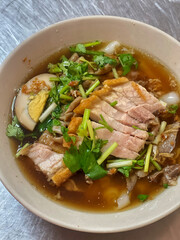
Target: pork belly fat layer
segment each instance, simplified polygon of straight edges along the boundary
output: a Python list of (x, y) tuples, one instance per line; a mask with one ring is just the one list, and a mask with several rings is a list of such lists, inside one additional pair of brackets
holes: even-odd
[[(60, 154), (55, 152), (48, 146), (44, 144), (39, 143), (35, 143), (29, 147), (29, 149), (26, 153), (26, 154), (34, 163), (37, 169), (47, 176), (48, 180), (52, 179), (55, 184), (59, 186), (60, 186), (60, 184), (66, 181), (72, 174), (68, 168), (65, 165), (63, 161), (63, 154)], [(63, 173), (66, 172), (66, 174)]]

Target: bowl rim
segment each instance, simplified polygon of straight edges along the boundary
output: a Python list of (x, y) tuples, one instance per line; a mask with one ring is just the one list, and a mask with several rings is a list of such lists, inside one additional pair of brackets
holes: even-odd
[[(122, 232), (131, 230), (139, 228), (153, 223), (161, 219), (170, 214), (180, 207), (180, 201), (166, 210), (161, 214), (158, 215), (150, 220), (149, 219), (139, 223), (133, 226), (121, 227), (117, 228), (117, 227), (111, 229), (107, 229), (93, 230), (92, 228), (86, 227), (78, 227), (75, 225), (69, 224), (65, 222), (53, 218), (46, 215), (41, 211), (35, 207), (33, 207), (22, 198), (19, 195), (9, 184), (7, 179), (3, 178), (3, 174), (0, 168), (0, 179), (1, 181), (5, 187), (14, 198), (22, 205), (31, 212), (43, 219), (58, 226), (60, 226), (68, 229), (73, 230), (84, 232), (99, 233), (109, 233)], [(0, 66), (0, 73), (3, 69), (3, 68), (12, 56), (22, 47), (40, 34), (54, 27), (68, 23), (81, 21), (89, 19), (98, 19), (96, 20), (103, 19), (109, 19), (120, 20), (125, 22), (129, 22), (143, 26), (144, 26), (158, 33), (158, 32), (165, 37), (168, 38), (180, 47), (180, 42), (168, 34), (161, 30), (155, 27), (145, 23), (135, 20), (128, 18), (115, 16), (99, 15), (91, 15), (89, 16), (84, 16), (60, 21), (56, 23), (50, 25), (33, 34), (29, 37), (20, 43), (5, 59)], [(106, 213), (101, 213), (104, 214), (108, 214)]]

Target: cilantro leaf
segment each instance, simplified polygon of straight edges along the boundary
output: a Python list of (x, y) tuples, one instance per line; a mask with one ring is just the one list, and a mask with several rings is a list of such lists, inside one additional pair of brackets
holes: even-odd
[(68, 128), (67, 128), (63, 126), (61, 126), (61, 131), (63, 135), (64, 140), (67, 142), (73, 141), (74, 144), (76, 141), (76, 137), (74, 136), (69, 136), (68, 132)]
[(99, 51), (87, 50), (85, 46), (87, 46), (87, 44), (78, 44), (75, 46), (73, 46), (69, 48), (71, 52), (75, 52), (79, 54), (95, 55), (104, 55), (104, 52)]
[(86, 47), (82, 44), (77, 44), (75, 48), (76, 53), (77, 52), (80, 52), (85, 53), (86, 51)]
[(106, 56), (100, 55), (99, 56), (95, 55), (93, 58), (93, 61), (101, 68), (102, 68), (107, 64), (111, 64), (109, 65), (116, 66), (117, 64), (117, 63), (116, 59), (111, 58)]
[(144, 194), (140, 194), (136, 197), (141, 201), (144, 202), (146, 199), (147, 201), (148, 195)]
[(72, 145), (71, 145), (69, 150), (65, 152), (63, 160), (65, 164), (69, 169), (72, 173), (74, 173), (79, 170), (80, 170), (81, 167), (79, 159), (80, 159), (79, 153), (76, 146)]
[(96, 155), (97, 154), (92, 151), (91, 152), (92, 145), (92, 141), (89, 139), (85, 137), (82, 143), (79, 147), (79, 150), (77, 150), (77, 147), (71, 145), (70, 150), (66, 151), (66, 152), (63, 159), (65, 164), (70, 170), (70, 171), (75, 172), (81, 169), (83, 170), (85, 174), (87, 174), (90, 178), (94, 180), (104, 177), (107, 173), (107, 171), (100, 166), (98, 165)]
[(9, 124), (7, 127), (6, 131), (6, 135), (9, 137), (13, 137), (20, 141), (22, 141), (24, 138), (25, 137), (24, 132), (21, 127), (16, 116), (15, 115), (12, 121), (12, 124)]
[(58, 64), (54, 64), (50, 63), (48, 65), (48, 71), (51, 73), (61, 73), (62, 71), (60, 67), (59, 68)]
[(138, 64), (138, 63), (136, 59), (130, 54), (118, 54), (118, 57), (123, 69), (123, 73), (122, 74), (123, 76), (130, 72), (132, 66), (134, 65), (137, 70)]
[(87, 148), (87, 146), (85, 142), (84, 142), (80, 145), (79, 150), (80, 154), (81, 158), (80, 158), (82, 170), (83, 170), (85, 174), (87, 174), (90, 178), (94, 180), (104, 177), (107, 173), (107, 171), (105, 170), (97, 163), (95, 155), (91, 150)]
[(176, 104), (172, 104), (174, 105), (170, 105), (168, 108), (168, 112), (172, 114), (176, 114), (176, 113), (178, 109), (178, 105)]
[(126, 167), (122, 167), (118, 168), (118, 171), (122, 173), (124, 175), (126, 175), (124, 176), (128, 178), (132, 169), (132, 166), (124, 166)]

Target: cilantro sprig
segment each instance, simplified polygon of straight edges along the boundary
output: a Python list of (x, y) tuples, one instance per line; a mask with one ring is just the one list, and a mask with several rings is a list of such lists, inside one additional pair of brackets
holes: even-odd
[(12, 118), (12, 123), (10, 124), (8, 124), (6, 131), (6, 135), (9, 137), (13, 137), (20, 141), (24, 141), (23, 140), (25, 136), (23, 129), (22, 129), (18, 120), (16, 116), (14, 116), (13, 120)]
[(93, 61), (98, 65), (98, 67), (102, 68), (107, 64), (111, 64), (109, 65), (116, 66), (117, 64), (117, 63), (116, 59), (111, 58), (106, 56), (100, 55), (96, 55), (93, 57)]
[(137, 70), (138, 66), (138, 63), (136, 59), (131, 55), (133, 54), (118, 54), (118, 56), (121, 66), (122, 64), (123, 72), (122, 74), (123, 76), (130, 72), (132, 66), (134, 66)]
[(83, 141), (78, 150), (76, 146), (71, 145), (70, 149), (69, 150), (65, 152), (63, 160), (65, 164), (70, 170), (73, 173), (81, 169), (88, 176), (92, 179), (95, 180), (104, 177), (107, 173), (107, 172), (103, 167), (99, 166), (97, 162), (97, 158), (101, 155), (101, 150), (100, 150), (105, 143), (107, 143), (102, 140), (99, 140), (95, 142), (95, 146), (92, 150), (92, 147), (93, 141), (86, 137), (85, 137)]

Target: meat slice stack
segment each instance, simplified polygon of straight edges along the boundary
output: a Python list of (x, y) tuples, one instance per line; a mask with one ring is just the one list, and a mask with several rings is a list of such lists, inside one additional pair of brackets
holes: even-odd
[[(103, 82), (104, 87), (101, 89), (93, 92), (93, 93), (89, 98), (82, 100), (78, 107), (74, 108), (74, 113), (83, 115), (85, 108), (91, 109), (90, 117), (93, 121), (93, 127), (98, 128), (99, 124), (97, 124), (101, 118), (100, 116), (102, 115), (106, 121), (114, 130), (113, 132), (103, 128), (96, 131), (97, 137), (103, 139), (107, 139), (109, 143), (104, 146), (103, 151), (105, 151), (113, 142), (117, 142), (119, 146), (116, 148), (112, 154), (113, 155), (120, 158), (125, 158), (134, 159), (138, 156), (138, 152), (143, 148), (146, 141), (149, 136), (147, 132), (148, 127), (151, 121), (155, 119), (154, 112), (165, 109), (161, 102), (146, 90), (146, 89), (132, 81), (128, 81), (125, 77), (113, 80), (107, 80)], [(115, 101), (118, 103), (113, 107), (110, 104)]]
[(47, 177), (49, 181), (52, 180), (58, 187), (70, 177), (72, 176), (72, 174), (70, 170), (66, 167), (63, 161), (63, 158), (64, 154), (61, 154), (53, 151), (51, 147), (47, 145), (40, 143), (35, 143), (24, 149), (22, 153), (22, 155), (28, 156), (33, 161), (35, 166), (37, 170), (41, 171)]

